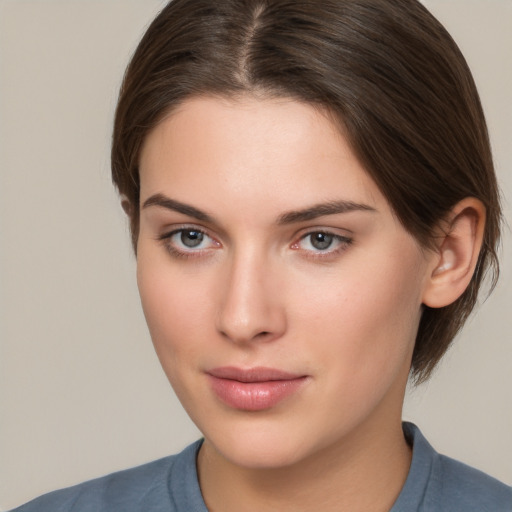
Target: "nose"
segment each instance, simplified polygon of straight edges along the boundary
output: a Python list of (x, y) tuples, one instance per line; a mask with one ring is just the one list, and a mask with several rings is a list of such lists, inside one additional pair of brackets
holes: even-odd
[(286, 329), (286, 317), (283, 296), (281, 292), (277, 269), (273, 269), (265, 258), (247, 254), (233, 257), (227, 268), (226, 272), (221, 276), (222, 282), (221, 286), (222, 290), (217, 322), (217, 329), (224, 337), (235, 343), (248, 343), (256, 341), (273, 341), (282, 336)]

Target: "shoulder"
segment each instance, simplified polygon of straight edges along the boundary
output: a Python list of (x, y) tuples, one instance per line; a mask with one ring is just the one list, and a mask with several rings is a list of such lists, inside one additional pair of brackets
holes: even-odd
[(512, 488), (492, 477), (474, 468), (443, 455), (435, 454), (431, 485), (436, 491), (439, 501), (445, 504), (449, 510), (457, 510), (485, 512), (512, 512)]
[(187, 469), (191, 464), (195, 464), (195, 458), (200, 442), (196, 442), (179, 454), (167, 457), (133, 468), (117, 472), (67, 488), (48, 493), (25, 504), (10, 512), (143, 512), (172, 512), (176, 510), (170, 484), (171, 479), (179, 480), (183, 486), (187, 486)]
[(426, 512), (512, 512), (512, 488), (492, 477), (478, 470), (435, 451), (415, 425), (408, 423), (404, 423), (404, 432), (413, 448), (413, 457), (410, 471), (399, 506), (396, 510), (408, 510), (407, 505), (413, 499), (417, 500), (417, 509)]

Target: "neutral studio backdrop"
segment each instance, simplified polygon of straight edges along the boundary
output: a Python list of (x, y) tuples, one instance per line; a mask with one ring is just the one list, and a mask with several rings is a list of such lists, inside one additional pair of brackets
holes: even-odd
[[(42, 493), (175, 452), (199, 436), (173, 394), (154, 354), (139, 305), (127, 226), (109, 177), (109, 146), (112, 116), (119, 82), (128, 59), (145, 27), (164, 2), (151, 0), (0, 0), (0, 510), (5, 510)], [(436, 448), (512, 484), (512, 238), (508, 229), (503, 242), (501, 283), (470, 322), (430, 383), (408, 394), (404, 417), (418, 423)], [(430, 0), (425, 2), (455, 37), (473, 69), (487, 115), (499, 178), (503, 189), (505, 218), (512, 219), (512, 0)]]

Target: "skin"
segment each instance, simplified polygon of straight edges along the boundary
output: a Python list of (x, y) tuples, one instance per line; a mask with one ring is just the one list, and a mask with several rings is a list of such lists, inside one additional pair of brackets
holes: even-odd
[[(395, 217), (387, 201), (359, 163), (338, 128), (320, 111), (291, 99), (257, 99), (247, 96), (235, 100), (207, 97), (188, 99), (147, 136), (140, 159), (141, 211), (137, 258), (138, 285), (145, 314), (159, 359), (179, 399), (206, 438), (198, 457), (199, 480), (205, 501), (210, 511), (320, 510), (389, 511), (405, 481), (412, 456), (401, 429), (401, 411), (422, 304), (432, 296), (432, 277), (442, 262), (439, 253), (423, 250)], [(223, 403), (211, 388), (208, 371), (222, 366), (275, 368), (306, 377), (297, 392), (272, 407), (258, 411), (239, 410)], [(332, 201), (345, 201), (365, 206), (351, 211), (283, 222), (285, 214)], [(319, 249), (310, 234), (322, 232), (334, 235), (330, 247)], [(190, 230), (204, 233), (200, 246), (186, 247), (191, 239)], [(208, 216), (203, 218), (194, 210), (178, 207), (165, 198), (199, 209)]]

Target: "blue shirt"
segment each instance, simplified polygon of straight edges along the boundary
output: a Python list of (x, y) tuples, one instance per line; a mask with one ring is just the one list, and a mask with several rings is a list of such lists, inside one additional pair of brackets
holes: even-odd
[[(11, 512), (208, 512), (201, 494), (197, 476), (196, 457), (202, 441), (197, 441), (179, 454), (161, 459), (138, 467), (122, 471), (75, 486), (47, 494), (15, 509)], [(417, 427), (410, 423), (404, 423), (403, 428), (407, 439), (413, 448), (413, 457), (408, 477), (398, 498), (390, 512), (512, 512), (512, 488), (479, 471), (436, 452), (423, 436)]]

